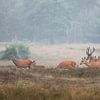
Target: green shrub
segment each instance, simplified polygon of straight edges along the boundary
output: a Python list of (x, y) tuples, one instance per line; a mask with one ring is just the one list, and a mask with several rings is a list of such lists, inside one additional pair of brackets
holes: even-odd
[(12, 44), (8, 46), (4, 52), (3, 56), (1, 58), (2, 60), (6, 60), (10, 59), (11, 56), (15, 56), (17, 58), (22, 58), (26, 59), (29, 58), (29, 53), (30, 55), (29, 48), (25, 46), (22, 44)]

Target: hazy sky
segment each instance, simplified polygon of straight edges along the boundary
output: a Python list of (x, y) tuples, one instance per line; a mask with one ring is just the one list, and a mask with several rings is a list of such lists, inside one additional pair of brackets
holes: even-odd
[(19, 40), (29, 40), (34, 42), (53, 43), (75, 42), (99, 42), (100, 44), (100, 0), (0, 0), (0, 41), (9, 41), (17, 38)]

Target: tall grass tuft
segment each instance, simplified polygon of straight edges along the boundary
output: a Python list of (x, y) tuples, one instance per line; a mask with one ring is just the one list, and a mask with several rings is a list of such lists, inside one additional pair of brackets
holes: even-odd
[(35, 85), (29, 86), (31, 85), (23, 86), (14, 85), (12, 86), (13, 85), (4, 86), (0, 86), (0, 100), (100, 100), (100, 87), (88, 86), (89, 87), (76, 86), (78, 85), (74, 86), (69, 86), (71, 85), (65, 86), (67, 85), (59, 86), (51, 86), (47, 88), (44, 88), (46, 87), (42, 84), (43, 85)]

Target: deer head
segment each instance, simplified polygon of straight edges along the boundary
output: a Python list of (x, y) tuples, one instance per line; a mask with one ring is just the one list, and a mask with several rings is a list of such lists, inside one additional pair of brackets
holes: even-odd
[(89, 46), (86, 50), (87, 60), (92, 58), (92, 54), (94, 53), (95, 49), (93, 46), (93, 50), (92, 48), (91, 50)]

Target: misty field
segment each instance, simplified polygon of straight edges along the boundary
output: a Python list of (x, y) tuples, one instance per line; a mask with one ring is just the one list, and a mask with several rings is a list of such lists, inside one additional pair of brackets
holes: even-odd
[(0, 100), (91, 100), (100, 100), (100, 69), (84, 68), (80, 68), (68, 70), (60, 70), (52, 68), (38, 69), (19, 69), (14, 66), (0, 66)]
[[(47, 67), (56, 67), (61, 61), (68, 60), (73, 60), (77, 62), (79, 64), (81, 60), (81, 58), (86, 56), (86, 48), (90, 46), (91, 48), (94, 47), (95, 47), (96, 50), (95, 51), (93, 54), (94, 57), (94, 55), (99, 56), (100, 54), (100, 44), (91, 44), (93, 43), (83, 44), (79, 43), (78, 45), (78, 43), (74, 44), (55, 44), (49, 45), (51, 44), (46, 45), (48, 44), (31, 43), (23, 43), (24, 45), (29, 47), (29, 50), (31, 54), (29, 59), (34, 60), (38, 63), (41, 64), (45, 65)], [(2, 54), (2, 53), (6, 48), (8, 46), (13, 43), (0, 43), (0, 58)], [(0, 65), (2, 66), (3, 65), (5, 66), (12, 65), (14, 64), (10, 61), (6, 61), (6, 64), (5, 61), (0, 61)]]
[[(85, 51), (88, 46), (94, 47), (94, 44), (89, 44), (85, 45), (79, 44), (64, 45), (66, 44), (58, 45), (46, 45), (34, 44), (30, 44), (29, 47), (30, 53), (31, 51), (31, 55), (29, 59), (34, 60), (39, 64), (41, 64), (45, 65), (45, 68), (35, 69), (37, 68), (25, 69), (19, 69), (14, 65), (12, 61), (0, 60), (0, 100), (100, 100), (100, 69), (92, 68), (88, 68), (84, 65), (78, 67), (78, 68), (67, 70), (56, 69), (57, 66), (61, 61), (69, 59), (74, 60), (79, 64), (81, 60), (81, 56), (82, 57), (86, 56)], [(100, 56), (100, 48), (99, 44), (95, 44), (96, 51), (95, 51), (94, 55)], [(2, 46), (0, 43), (0, 56), (2, 55), (2, 51), (4, 51), (6, 47), (7, 43), (6, 45), (2, 44)], [(41, 50), (40, 48), (41, 46)]]

